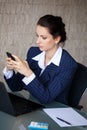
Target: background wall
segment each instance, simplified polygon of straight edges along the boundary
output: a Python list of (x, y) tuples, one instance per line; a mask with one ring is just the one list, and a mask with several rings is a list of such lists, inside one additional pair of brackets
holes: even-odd
[(0, 80), (3, 81), (4, 81), (2, 71), (5, 65), (6, 51), (8, 51), (19, 56), (20, 57), (24, 59), (26, 58), (26, 53), (29, 47), (35, 45), (36, 45), (36, 38), (35, 29), (37, 21), (40, 17), (46, 14), (52, 14), (62, 16), (64, 23), (65, 21), (67, 34), (68, 40), (67, 38), (66, 44), (64, 48), (68, 50), (73, 57), (79, 62), (87, 66), (87, 0), (0, 0)]

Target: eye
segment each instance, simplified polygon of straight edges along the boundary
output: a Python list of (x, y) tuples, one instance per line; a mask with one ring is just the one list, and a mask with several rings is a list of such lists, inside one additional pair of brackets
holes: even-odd
[(44, 36), (43, 37), (42, 35), (42, 39), (45, 40), (48, 38)]

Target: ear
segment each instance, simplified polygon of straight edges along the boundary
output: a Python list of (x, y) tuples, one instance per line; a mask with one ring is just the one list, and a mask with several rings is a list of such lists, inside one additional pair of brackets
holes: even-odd
[(61, 36), (57, 36), (55, 39), (55, 42), (56, 44), (60, 42), (61, 38)]

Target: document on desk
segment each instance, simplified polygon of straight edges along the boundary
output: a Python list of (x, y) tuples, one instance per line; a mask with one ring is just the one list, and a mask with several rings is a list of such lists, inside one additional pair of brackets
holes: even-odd
[(43, 111), (47, 113), (60, 127), (65, 127), (80, 126), (86, 126), (87, 124), (87, 119), (85, 118), (72, 108), (70, 107), (66, 107), (68, 108), (44, 108)]

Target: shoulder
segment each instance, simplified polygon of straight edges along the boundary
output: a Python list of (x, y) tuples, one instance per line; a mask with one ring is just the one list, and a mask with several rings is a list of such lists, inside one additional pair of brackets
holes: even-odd
[(73, 58), (69, 52), (63, 49), (62, 58), (65, 59), (66, 57), (66, 60), (70, 60), (76, 62), (74, 58)]
[(27, 57), (33, 57), (41, 53), (40, 49), (37, 47), (30, 47), (27, 53)]
[(63, 49), (62, 58), (61, 59), (61, 63), (67, 66), (70, 66), (77, 67), (77, 63), (75, 59), (71, 56), (69, 52)]

